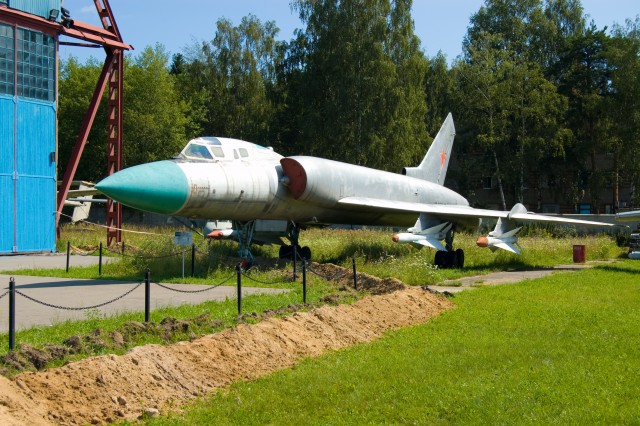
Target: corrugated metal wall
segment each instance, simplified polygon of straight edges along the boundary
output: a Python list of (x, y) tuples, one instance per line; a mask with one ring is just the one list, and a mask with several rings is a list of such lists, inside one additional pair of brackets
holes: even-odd
[[(55, 251), (56, 169), (56, 117), (55, 84), (50, 83), (55, 77), (55, 40), (50, 36), (26, 29), (0, 24), (0, 42), (0, 70), (4, 71), (0, 76), (0, 82), (5, 82), (0, 88), (0, 253), (18, 253), (48, 251)], [(7, 78), (7, 72), (17, 73), (17, 85), (11, 78)], [(13, 37), (17, 37), (17, 53), (13, 48)], [(14, 53), (17, 61), (12, 60)]]
[(8, 0), (8, 6), (15, 9), (28, 13), (40, 16), (44, 18), (48, 18), (51, 9), (59, 10), (62, 4), (62, 0)]
[(14, 210), (14, 188), (13, 184), (14, 162), (14, 136), (13, 132), (14, 124), (14, 99), (6, 96), (0, 96), (0, 252), (11, 252), (14, 245), (14, 222), (13, 218)]
[(16, 217), (17, 251), (24, 252), (30, 251), (55, 250), (55, 215), (56, 209), (55, 152), (56, 148), (55, 141), (56, 113), (52, 104), (42, 102), (20, 99), (18, 105), (17, 137), (19, 142), (17, 146), (16, 161), (17, 168)]

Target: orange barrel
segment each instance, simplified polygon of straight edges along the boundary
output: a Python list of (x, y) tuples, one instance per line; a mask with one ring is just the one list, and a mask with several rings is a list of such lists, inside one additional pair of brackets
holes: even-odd
[(586, 250), (585, 245), (573, 245), (573, 262), (576, 263), (585, 263), (586, 259)]

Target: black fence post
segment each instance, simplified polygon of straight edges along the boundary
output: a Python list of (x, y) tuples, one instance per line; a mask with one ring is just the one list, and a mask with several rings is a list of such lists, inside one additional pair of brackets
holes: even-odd
[(102, 242), (100, 242), (99, 247), (99, 276), (103, 275), (102, 274), (102, 269), (103, 251), (103, 246)]
[(196, 248), (195, 243), (192, 244), (191, 257), (191, 277), (194, 277), (195, 273), (195, 258)]
[(303, 288), (302, 286), (303, 292), (303, 303), (306, 304), (307, 302), (307, 276), (306, 271), (307, 267), (307, 263), (306, 259), (303, 258), (302, 263), (302, 280)]
[(352, 260), (353, 275), (354, 289), (357, 290), (357, 283), (356, 268), (356, 264), (355, 257), (353, 257)]
[(69, 272), (70, 258), (70, 241), (68, 241), (67, 244), (66, 262), (66, 272)]
[(293, 281), (295, 282), (297, 279), (297, 245), (293, 245)]
[(240, 263), (237, 266), (237, 302), (238, 314), (239, 316), (242, 312), (242, 267)]
[(147, 324), (150, 320), (150, 271), (147, 267), (145, 274), (145, 321)]
[(13, 351), (15, 347), (15, 280), (11, 276), (9, 286), (9, 350)]

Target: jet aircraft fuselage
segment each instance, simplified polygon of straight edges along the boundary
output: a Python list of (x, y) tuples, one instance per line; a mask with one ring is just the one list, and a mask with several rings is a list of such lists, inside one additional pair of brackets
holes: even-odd
[[(258, 219), (284, 220), (302, 224), (353, 224), (409, 227), (416, 222), (416, 212), (383, 212), (339, 203), (346, 198), (381, 198), (392, 201), (468, 206), (467, 200), (452, 190), (432, 182), (412, 177), (314, 157), (303, 156), (283, 157), (269, 149), (244, 141), (222, 138), (199, 138), (189, 142), (178, 158), (135, 166), (105, 179), (96, 186), (99, 190), (127, 205), (149, 211), (192, 218), (229, 218), (240, 222)], [(477, 226), (478, 220), (459, 220), (468, 226)]]

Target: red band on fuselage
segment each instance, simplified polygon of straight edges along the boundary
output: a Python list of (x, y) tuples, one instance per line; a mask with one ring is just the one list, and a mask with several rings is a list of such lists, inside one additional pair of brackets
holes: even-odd
[(289, 158), (284, 158), (280, 160), (285, 176), (289, 177), (289, 182), (288, 186), (294, 199), (300, 198), (306, 189), (307, 183), (307, 175), (302, 165), (296, 160)]

